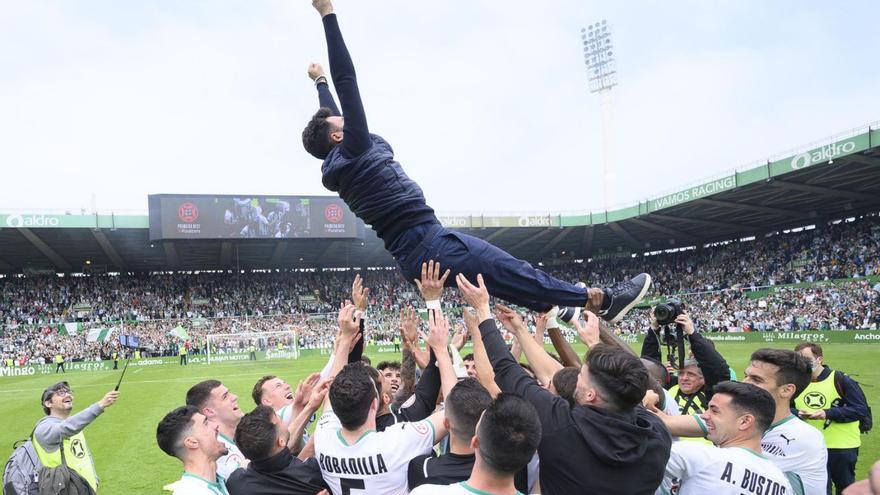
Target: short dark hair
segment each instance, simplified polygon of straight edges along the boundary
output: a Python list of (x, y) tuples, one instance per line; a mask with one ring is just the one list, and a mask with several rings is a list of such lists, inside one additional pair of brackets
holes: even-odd
[(630, 410), (641, 402), (648, 388), (649, 378), (647, 370), (643, 363), (635, 356), (616, 346), (607, 344), (598, 344), (589, 350), (587, 357), (587, 363), (590, 379), (602, 392), (602, 398), (612, 410), (621, 411)]
[(731, 397), (731, 404), (738, 412), (752, 414), (755, 418), (758, 430), (762, 435), (771, 425), (775, 416), (776, 406), (775, 401), (769, 392), (759, 387), (749, 383), (728, 381), (723, 381), (714, 386), (714, 395), (724, 394)]
[(157, 442), (159, 446), (167, 455), (181, 459), (181, 439), (191, 430), (193, 423), (192, 418), (198, 411), (196, 407), (187, 405), (175, 409), (167, 414), (159, 423), (156, 432)]
[(381, 372), (386, 369), (390, 369), (400, 371), (401, 369), (401, 365), (399, 362), (391, 361), (382, 361), (377, 365), (376, 369)]
[(477, 423), (482, 413), (492, 402), (492, 398), (488, 391), (474, 378), (466, 378), (458, 382), (451, 390), (445, 402), (445, 409), (450, 429), (460, 440), (469, 442), (474, 435)]
[(265, 405), (261, 405), (242, 417), (237, 425), (234, 437), (236, 444), (247, 459), (258, 461), (266, 459), (272, 456), (278, 434), (278, 426), (272, 423), (272, 418), (277, 415), (271, 407)]
[(195, 407), (200, 410), (204, 407), (210, 398), (212, 390), (222, 385), (220, 381), (213, 379), (200, 382), (193, 386), (187, 391), (185, 403)]
[(576, 388), (579, 373), (579, 369), (575, 367), (566, 367), (557, 371), (552, 378), (552, 382), (558, 396), (566, 400), (570, 405), (574, 406), (574, 392)]
[(650, 377), (661, 385), (661, 387), (666, 387), (669, 383), (669, 373), (665, 366), (656, 359), (648, 358), (639, 358), (646, 368)]
[(783, 349), (777, 349), (763, 348), (754, 351), (750, 358), (750, 361), (759, 361), (774, 365), (779, 368), (776, 374), (776, 378), (777, 386), (791, 384), (795, 384), (795, 393), (793, 397), (799, 396), (810, 383), (812, 378), (812, 367), (809, 359), (794, 351)]
[(475, 361), (474, 354), (472, 353), (468, 353), (470, 354), (466, 354), (462, 359), (464, 361)]
[(65, 391), (69, 393), (73, 393), (67, 381), (62, 381), (52, 385), (44, 390), (41, 397), (41, 405), (43, 410), (46, 415), (49, 415), (51, 412), (50, 408), (45, 406), (45, 402), (52, 399), (55, 394), (60, 391)]
[(512, 475), (527, 465), (534, 455), (541, 440), (541, 424), (534, 406), (524, 399), (514, 394), (501, 393), (486, 409), (482, 416), (477, 433), (480, 454), (487, 467), (500, 474)]
[(374, 398), (378, 400), (376, 393), (378, 385), (371, 377), (367, 367), (360, 363), (348, 363), (334, 379), (329, 390), (330, 403), (342, 426), (350, 431), (363, 425), (368, 418), (370, 404)]
[(813, 356), (818, 357), (823, 357), (823, 352), (822, 347), (818, 344), (810, 342), (804, 342), (797, 345), (794, 349), (795, 352), (799, 352), (805, 349), (809, 349), (813, 355)]
[(334, 130), (327, 118), (333, 116), (333, 112), (328, 108), (322, 107), (314, 114), (302, 133), (302, 139), (305, 150), (313, 156), (322, 160), (326, 158), (334, 145), (330, 138), (330, 133)]
[(278, 377), (274, 375), (265, 375), (258, 380), (254, 386), (252, 393), (252, 397), (256, 405), (258, 406), (262, 405), (262, 397), (264, 392), (263, 385), (268, 381)]
[(361, 361), (364, 365), (369, 366), (371, 366), (371, 359), (366, 355), (362, 355), (361, 357)]
[(374, 382), (380, 403), (381, 405), (381, 398), (383, 391), (383, 382), (381, 373), (377, 369), (370, 366), (365, 366), (368, 372), (370, 377)]

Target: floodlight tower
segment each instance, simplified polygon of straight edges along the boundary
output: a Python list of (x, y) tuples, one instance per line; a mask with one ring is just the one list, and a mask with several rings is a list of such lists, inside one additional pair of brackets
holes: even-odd
[(581, 29), (581, 34), (584, 56), (584, 60), (588, 75), (590, 93), (599, 94), (601, 118), (603, 183), (605, 208), (607, 210), (616, 203), (615, 162), (611, 91), (617, 84), (617, 76), (611, 36), (610, 26), (605, 19)]

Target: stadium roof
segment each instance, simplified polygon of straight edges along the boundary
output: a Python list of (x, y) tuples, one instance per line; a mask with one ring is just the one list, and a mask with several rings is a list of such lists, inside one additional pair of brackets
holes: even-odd
[[(555, 259), (613, 257), (769, 234), (777, 231), (880, 211), (880, 131), (875, 126), (856, 129), (757, 165), (617, 210), (566, 215), (560, 214), (499, 216), (487, 215), (440, 216), (444, 225), (487, 240), (521, 258), (534, 262)], [(0, 215), (0, 273), (81, 272), (93, 271), (130, 272), (181, 270), (364, 267), (393, 266), (393, 260), (369, 228), (363, 240), (305, 239), (267, 239), (150, 241), (148, 215), (15, 213)]]

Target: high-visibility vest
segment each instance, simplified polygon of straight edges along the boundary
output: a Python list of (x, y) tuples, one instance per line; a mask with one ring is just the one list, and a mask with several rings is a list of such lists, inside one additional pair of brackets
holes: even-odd
[(70, 437), (63, 439), (62, 446), (52, 453), (47, 452), (36, 439), (31, 439), (34, 449), (43, 466), (51, 468), (63, 465), (62, 458), (62, 449), (67, 467), (77, 472), (92, 488), (97, 493), (98, 481), (93, 459), (82, 431)]
[(60, 354), (56, 354), (55, 359), (55, 363), (58, 364), (63, 363), (64, 361), (64, 359), (62, 355)]
[[(824, 380), (810, 383), (807, 387), (795, 400), (795, 407), (799, 410), (811, 412), (838, 406), (844, 400), (840, 395), (834, 382), (834, 376), (836, 372), (832, 371)], [(859, 421), (844, 423), (818, 419), (819, 420), (804, 420), (823, 433), (827, 448), (831, 449), (856, 448), (860, 447), (861, 443), (859, 425)]]
[[(680, 386), (677, 384), (670, 388), (669, 392), (673, 397), (678, 405), (682, 415), (691, 415), (703, 413), (708, 406), (708, 401), (704, 390), (700, 389), (696, 394), (690, 395), (686, 395), (680, 390)], [(697, 441), (711, 445), (710, 441), (704, 438), (681, 437), (682, 441)]]

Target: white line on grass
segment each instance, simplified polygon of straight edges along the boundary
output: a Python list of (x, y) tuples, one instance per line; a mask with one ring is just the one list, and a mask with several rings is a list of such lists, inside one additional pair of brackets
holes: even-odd
[[(134, 380), (128, 381), (124, 380), (124, 383), (131, 384), (140, 383), (144, 384), (153, 383), (184, 382), (191, 382), (196, 383), (203, 380), (217, 378), (218, 374), (214, 374), (206, 376), (192, 376), (173, 379), (151, 380)], [(6, 389), (0, 390), (0, 395), (11, 393), (36, 392), (41, 392), (45, 390), (45, 386), (40, 388), (22, 389)], [(93, 384), (83, 384), (75, 386), (78, 389), (96, 387), (106, 387), (107, 383), (95, 383)], [(222, 375), (222, 378), (227, 378), (249, 376), (254, 376), (260, 373), (241, 373), (237, 374), (228, 374)]]

